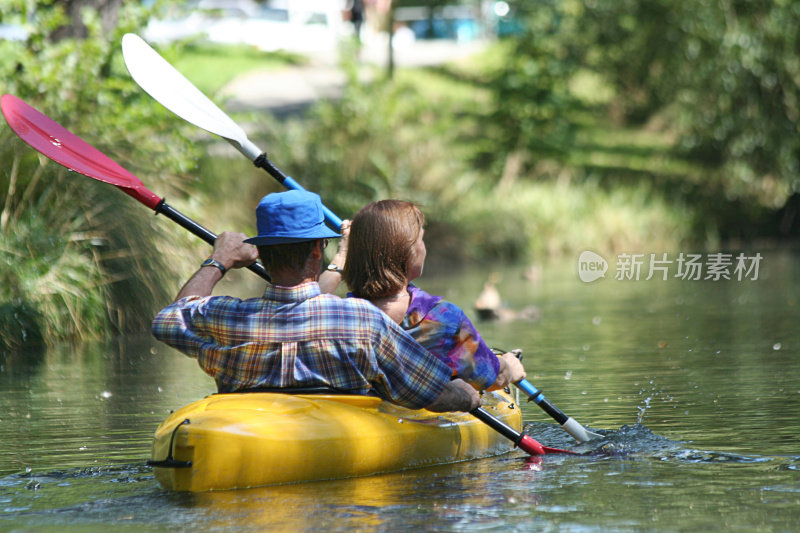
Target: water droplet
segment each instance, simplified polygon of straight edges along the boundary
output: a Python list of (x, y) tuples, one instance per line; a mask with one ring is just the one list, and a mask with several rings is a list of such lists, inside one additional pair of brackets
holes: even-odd
[(775, 343), (772, 348), (776, 351), (781, 349), (782, 346), (780, 342), (776, 343)]
[(599, 316), (595, 316), (592, 320), (593, 325), (600, 325), (602, 321), (602, 318)]
[(113, 394), (109, 391), (104, 391), (100, 393), (100, 396), (105, 399), (111, 398)]

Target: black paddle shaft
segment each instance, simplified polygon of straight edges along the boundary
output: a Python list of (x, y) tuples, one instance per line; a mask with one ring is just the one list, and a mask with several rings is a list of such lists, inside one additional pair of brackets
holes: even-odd
[(491, 427), (510, 440), (517, 446), (521, 440), (523, 435), (501, 420), (492, 415), (482, 407), (479, 407), (469, 412), (474, 416)]
[[(206, 242), (213, 246), (217, 238), (217, 235), (180, 212), (168, 204), (162, 199), (155, 209), (157, 214), (162, 214), (199, 237)], [(267, 281), (272, 281), (261, 263), (256, 262), (246, 267)]]
[(283, 184), (287, 181), (288, 176), (276, 166), (273, 163), (267, 156), (266, 152), (264, 152), (255, 159), (253, 161), (254, 166), (264, 169), (266, 171), (276, 179), (279, 183)]

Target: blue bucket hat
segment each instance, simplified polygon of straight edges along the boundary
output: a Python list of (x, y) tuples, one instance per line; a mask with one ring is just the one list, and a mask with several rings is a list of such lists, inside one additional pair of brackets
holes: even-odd
[(292, 190), (278, 193), (272, 193), (264, 197), (259, 203), (256, 210), (258, 236), (247, 239), (243, 242), (255, 245), (264, 245), (283, 244), (330, 238), (339, 238), (342, 236), (326, 226), (321, 199), (317, 194), (309, 191)]

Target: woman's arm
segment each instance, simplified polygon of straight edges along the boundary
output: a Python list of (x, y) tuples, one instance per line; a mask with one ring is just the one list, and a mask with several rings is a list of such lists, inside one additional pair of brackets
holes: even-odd
[(500, 355), (500, 368), (495, 383), (487, 389), (489, 391), (501, 389), (511, 384), (526, 378), (526, 374), (524, 368), (519, 360), (514, 353), (510, 352)]
[(337, 251), (330, 263), (328, 267), (335, 266), (336, 270), (326, 268), (320, 275), (318, 282), (322, 293), (334, 293), (342, 280), (342, 271), (345, 265), (347, 252), (350, 224), (350, 220), (343, 220), (341, 230), (342, 237), (339, 241)]

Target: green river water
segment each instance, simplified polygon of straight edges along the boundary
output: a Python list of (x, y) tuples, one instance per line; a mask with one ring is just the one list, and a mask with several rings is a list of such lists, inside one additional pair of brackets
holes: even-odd
[[(195, 362), (143, 335), (79, 347), (0, 356), (0, 531), (382, 531), (797, 531), (800, 518), (800, 328), (800, 256), (763, 249), (758, 279), (693, 281), (669, 276), (670, 280), (616, 280), (613, 257), (605, 278), (586, 284), (577, 275), (577, 260), (543, 266), (535, 283), (522, 278), (523, 268), (498, 268), (500, 293), (512, 310), (535, 304), (539, 319), (477, 324), (490, 346), (523, 348), (529, 380), (562, 410), (604, 435), (603, 440), (578, 446), (535, 404), (523, 405), (527, 431), (543, 444), (588, 453), (580, 456), (548, 455), (533, 461), (518, 450), (496, 458), (364, 478), (202, 494), (181, 494), (162, 491), (146, 463), (154, 429), (168, 412), (215, 390)], [(446, 276), (424, 275), (418, 284), (469, 309), (489, 271), (485, 268)]]

